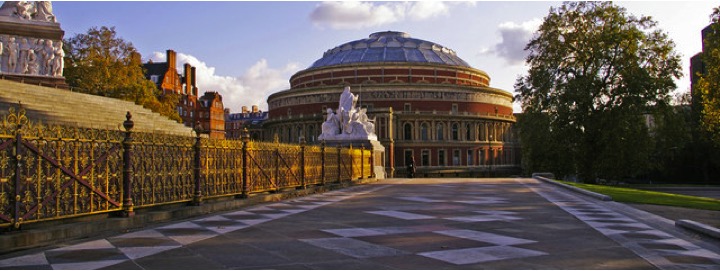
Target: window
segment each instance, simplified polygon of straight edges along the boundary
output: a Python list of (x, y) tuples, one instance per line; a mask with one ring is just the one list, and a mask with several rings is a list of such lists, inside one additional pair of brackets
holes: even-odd
[(459, 166), (460, 164), (460, 150), (456, 150), (458, 149), (454, 150), (453, 151), (453, 156), (452, 158), (453, 166)]
[(457, 114), (458, 112), (458, 105), (456, 104), (452, 104), (452, 112), (453, 114)]
[(438, 165), (441, 166), (446, 166), (446, 154), (445, 150), (438, 150)]
[(406, 123), (404, 126), (404, 139), (407, 140), (412, 140), (412, 126), (410, 123)]
[(440, 123), (436, 126), (437, 135), (436, 136), (436, 140), (440, 141), (444, 140), (444, 124)]
[(459, 124), (455, 123), (453, 124), (452, 125), (451, 131), (452, 135), (452, 140), (456, 140), (455, 141), (459, 140), (459, 136), (458, 125)]
[(404, 111), (406, 112), (410, 112), (411, 110), (411, 104), (409, 103), (405, 103), (404, 106)]
[(466, 165), (468, 166), (472, 166), (473, 164), (473, 151), (470, 149), (468, 149), (467, 152), (467, 156)]
[(428, 125), (427, 123), (423, 123), (422, 125), (421, 123), (421, 140), (426, 141), (429, 139), (428, 133), (429, 133), (428, 129), (429, 131)]
[(485, 123), (481, 123), (478, 127), (478, 133), (480, 141), (485, 141), (486, 139), (486, 128)]
[(484, 151), (482, 150), (478, 150), (478, 165), (484, 165), (485, 161)]
[(472, 134), (471, 126), (470, 124), (466, 124), (466, 136), (465, 140), (468, 141), (474, 141), (474, 137), (473, 139)]
[(429, 166), (430, 164), (430, 151), (428, 150), (422, 150), (421, 156), (422, 166)]
[(157, 84), (159, 79), (159, 76), (157, 75), (151, 75), (150, 78), (150, 80)]

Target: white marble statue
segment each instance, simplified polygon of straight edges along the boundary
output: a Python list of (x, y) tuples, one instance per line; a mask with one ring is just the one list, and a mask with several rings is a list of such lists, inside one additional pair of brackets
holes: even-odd
[(17, 70), (16, 69), (18, 57), (17, 58), (18, 52), (18, 46), (16, 42), (15, 43), (15, 38), (11, 36), (8, 40), (6, 48), (5, 47), (7, 58), (7, 64), (6, 62), (8, 72), (13, 73)]
[(2, 63), (2, 59), (4, 54), (4, 43), (2, 39), (0, 39), (0, 72), (1, 74), (4, 70), (3, 71), (2, 67), (4, 63)]
[(16, 10), (16, 16), (22, 19), (29, 20), (31, 19), (31, 15), (33, 8), (32, 4), (29, 3), (25, 1), (18, 1), (16, 4), (17, 9)]
[(339, 124), (335, 114), (331, 111), (333, 110), (328, 108), (327, 111), (327, 116), (326, 121), (322, 124), (321, 129), (322, 127), (322, 134), (338, 134), (340, 133)]
[(54, 52), (55, 48), (53, 46), (52, 40), (45, 40), (44, 45), (40, 49), (40, 53), (42, 57), (42, 63), (41, 74), (44, 75), (52, 76), (53, 69), (52, 67), (54, 63), (55, 54)]
[(39, 65), (36, 53), (33, 49), (29, 49), (27, 53), (27, 66), (26, 73), (32, 75), (38, 75), (39, 73)]
[(52, 71), (49, 75), (57, 77), (61, 77), (63, 75), (64, 61), (64, 55), (65, 57), (64, 51), (62, 47), (63, 43), (61, 42), (57, 42), (54, 51), (54, 56), (53, 60)]
[(5, 1), (1, 7), (0, 5), (0, 16), (7, 16), (24, 20), (56, 23), (57, 21), (52, 9), (52, 5), (50, 1), (35, 1), (31, 3), (27, 1)]
[(340, 98), (337, 110), (333, 113), (331, 109), (327, 109), (327, 119), (322, 125), (322, 134), (317, 138), (321, 140), (377, 140), (374, 130), (374, 120), (370, 120), (367, 116), (366, 109), (355, 108), (359, 97), (351, 93), (349, 87), (345, 87), (343, 92)]
[(28, 43), (26, 38), (22, 38), (20, 39), (20, 43), (18, 46), (18, 53), (17, 66), (15, 72), (19, 74), (24, 74), (27, 72), (28, 64), (28, 53), (30, 49), (31, 51), (31, 47)]
[(52, 5), (50, 1), (35, 1), (35, 12), (34, 19), (39, 21), (52, 22), (57, 22), (55, 16), (52, 11)]

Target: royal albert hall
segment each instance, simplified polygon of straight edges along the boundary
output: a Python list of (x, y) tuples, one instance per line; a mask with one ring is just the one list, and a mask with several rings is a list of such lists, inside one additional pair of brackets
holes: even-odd
[(520, 166), (520, 147), (513, 130), (515, 120), (512, 107), (513, 95), (507, 91), (490, 87), (490, 77), (486, 72), (472, 67), (452, 50), (434, 42), (413, 38), (408, 33), (388, 31), (371, 34), (368, 38), (348, 42), (328, 50), (308, 68), (298, 72), (290, 78), (290, 89), (271, 94), (268, 99), (269, 118), (263, 126), (265, 139), (297, 143), (302, 136), (308, 144), (317, 144), (327, 108), (336, 109), (344, 86), (350, 86), (353, 94), (359, 95), (359, 106), (367, 108), (370, 119), (374, 119), (377, 138), (385, 148), (386, 176), (404, 177), (406, 164), (412, 155), (417, 167), (417, 176), (496, 176), (518, 173)]

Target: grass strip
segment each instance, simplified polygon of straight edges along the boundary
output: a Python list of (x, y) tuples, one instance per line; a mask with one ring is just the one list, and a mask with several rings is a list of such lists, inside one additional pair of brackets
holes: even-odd
[(577, 183), (571, 182), (559, 181), (559, 182), (570, 185), (590, 191), (611, 196), (613, 200), (617, 202), (647, 204), (672, 206), (696, 209), (720, 211), (720, 200), (709, 198), (675, 194), (637, 189), (621, 187)]

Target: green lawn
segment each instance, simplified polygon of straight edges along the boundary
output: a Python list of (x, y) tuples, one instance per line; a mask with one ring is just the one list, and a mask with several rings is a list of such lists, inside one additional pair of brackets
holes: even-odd
[(720, 211), (720, 200), (708, 198), (674, 194), (659, 192), (621, 187), (575, 183), (571, 182), (559, 181), (559, 182), (581, 188), (590, 191), (610, 196), (614, 201), (628, 203), (650, 204), (672, 206), (696, 209), (711, 210)]

